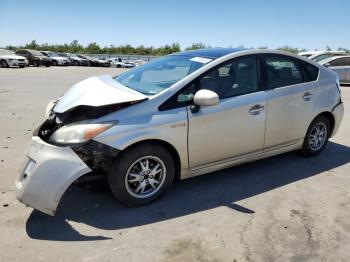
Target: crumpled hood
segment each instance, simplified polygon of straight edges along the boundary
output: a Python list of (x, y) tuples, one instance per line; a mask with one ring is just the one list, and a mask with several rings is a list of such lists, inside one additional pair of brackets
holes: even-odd
[(116, 81), (109, 75), (104, 75), (102, 76), (97, 76), (91, 77), (78, 83), (71, 87), (57, 103), (54, 108), (53, 111), (57, 113), (62, 113), (75, 107), (80, 106), (92, 106), (94, 107), (130, 102), (143, 100), (148, 98), (147, 96), (124, 86), (120, 84)]

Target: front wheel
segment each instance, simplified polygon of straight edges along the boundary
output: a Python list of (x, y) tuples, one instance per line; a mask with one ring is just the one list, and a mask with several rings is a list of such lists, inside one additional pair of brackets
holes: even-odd
[(108, 180), (111, 191), (116, 198), (123, 203), (129, 206), (145, 205), (157, 199), (165, 192), (169, 189), (173, 181), (175, 174), (175, 167), (173, 158), (167, 149), (157, 144), (147, 143), (132, 148), (123, 152), (113, 164), (108, 175)]
[(39, 67), (39, 62), (37, 61), (33, 61), (33, 66), (35, 67)]
[(302, 150), (303, 155), (308, 156), (315, 156), (321, 153), (325, 148), (328, 142), (328, 140), (330, 136), (330, 126), (328, 118), (324, 116), (320, 115), (313, 120), (308, 129), (305, 137), (303, 145)]
[(10, 67), (9, 66), (6, 60), (1, 60), (1, 67), (8, 68), (6, 67)]

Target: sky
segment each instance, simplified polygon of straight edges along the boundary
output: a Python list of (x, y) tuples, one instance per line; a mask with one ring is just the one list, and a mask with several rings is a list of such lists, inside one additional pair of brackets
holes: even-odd
[(286, 45), (312, 50), (317, 49), (325, 49), (327, 45), (334, 49), (341, 47), (350, 48), (349, 20), (350, 10), (350, 0), (292, 0), (286, 1), (280, 0), (161, 0), (21, 0), (0, 0), (0, 46), (4, 47), (8, 45), (22, 45), (35, 40), (39, 43), (59, 44), (71, 42), (77, 40), (84, 45), (95, 41), (101, 46), (128, 44), (135, 46), (141, 45), (158, 47), (167, 44), (178, 42), (183, 49), (195, 42), (201, 42), (214, 47), (236, 47), (242, 45), (246, 47), (263, 47), (275, 48)]

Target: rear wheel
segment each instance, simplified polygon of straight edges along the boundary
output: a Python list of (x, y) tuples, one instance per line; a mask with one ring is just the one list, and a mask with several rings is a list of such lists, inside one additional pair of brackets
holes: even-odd
[(328, 140), (330, 136), (330, 126), (328, 118), (324, 116), (320, 115), (313, 120), (309, 127), (305, 137), (303, 145), (302, 152), (305, 156), (315, 156), (321, 153), (325, 148), (328, 142)]
[(9, 67), (9, 66), (6, 60), (1, 60), (1, 67), (7, 67), (5, 68)]
[(37, 61), (33, 61), (33, 66), (35, 67), (39, 67), (39, 62)]
[(76, 60), (74, 61), (73, 62), (74, 67), (75, 66), (79, 66), (79, 62)]
[(56, 60), (53, 60), (52, 62), (52, 66), (57, 66), (58, 64)]
[(118, 63), (116, 67), (118, 68), (120, 68), (123, 67), (119, 64)]
[(158, 198), (168, 189), (169, 189), (173, 181), (175, 173), (175, 167), (173, 159), (167, 149), (159, 145), (150, 143), (151, 144), (143, 144), (132, 148), (121, 154), (112, 166), (108, 175), (109, 186), (114, 196), (120, 201), (127, 205), (131, 206), (148, 204)]

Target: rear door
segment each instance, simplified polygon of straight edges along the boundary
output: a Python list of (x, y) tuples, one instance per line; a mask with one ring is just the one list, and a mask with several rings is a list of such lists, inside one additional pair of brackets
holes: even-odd
[(312, 66), (305, 62), (283, 55), (267, 54), (262, 57), (264, 68), (265, 84), (267, 88), (267, 115), (266, 124), (265, 149), (296, 143), (298, 139), (303, 138), (313, 110), (314, 98), (314, 84), (312, 81), (308, 82), (304, 81), (305, 76), (303, 66)]

